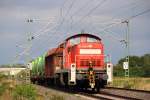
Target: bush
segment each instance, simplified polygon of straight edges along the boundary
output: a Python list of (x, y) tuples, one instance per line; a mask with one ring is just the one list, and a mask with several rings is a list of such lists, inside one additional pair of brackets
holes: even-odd
[(24, 84), (22, 85), (17, 85), (15, 89), (13, 91), (13, 96), (15, 100), (36, 100), (36, 94), (37, 96), (36, 91), (36, 90), (34, 86), (29, 84)]
[(6, 82), (4, 82), (4, 78), (6, 78), (6, 76), (2, 74), (0, 74), (0, 96), (3, 94), (8, 86), (8, 83)]
[(0, 81), (2, 81), (5, 77), (6, 79), (6, 75), (0, 73)]
[(6, 87), (2, 84), (0, 84), (0, 97), (5, 91)]
[(126, 80), (125, 80), (123, 84), (123, 88), (128, 89), (130, 89), (134, 88), (135, 84), (134, 82), (130, 81), (130, 82)]

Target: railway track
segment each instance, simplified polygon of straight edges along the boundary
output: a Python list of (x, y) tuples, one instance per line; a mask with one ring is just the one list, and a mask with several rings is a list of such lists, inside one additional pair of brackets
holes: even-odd
[[(87, 98), (87, 100), (89, 96), (89, 99), (95, 100), (93, 99), (98, 100), (142, 100), (140, 99), (139, 99), (131, 97), (120, 96), (118, 95), (113, 95), (105, 93), (101, 93), (93, 94), (85, 93), (81, 92), (83, 93), (79, 92), (81, 93), (77, 94), (77, 96), (82, 96), (80, 97)], [(85, 96), (87, 97), (84, 97)]]
[(63, 92), (71, 94), (75, 94), (73, 95), (78, 96), (87, 100), (149, 100), (150, 96), (150, 92), (148, 91), (144, 92), (146, 91), (137, 90), (123, 89), (110, 87), (105, 89), (101, 89), (99, 93), (95, 93), (90, 90), (75, 90), (66, 88), (56, 87), (47, 87), (49, 88), (45, 87), (48, 89), (53, 89)]
[(104, 89), (109, 89), (120, 90), (124, 90), (136, 92), (143, 93), (150, 93), (150, 91), (141, 90), (131, 89), (120, 88), (114, 87), (107, 87)]
[[(81, 97), (83, 97), (82, 94), (83, 95), (87, 97), (85, 98), (89, 97), (97, 100), (141, 100), (141, 98), (132, 97), (128, 96), (125, 96), (117, 94), (113, 94), (106, 92), (102, 91), (98, 93), (94, 93), (86, 91), (87, 92), (84, 91), (82, 92), (78, 92), (77, 96), (78, 95), (81, 95)], [(144, 100), (143, 98), (142, 100)]]
[(149, 97), (150, 99), (150, 91), (138, 90), (130, 89), (118, 88), (112, 87), (108, 87), (106, 88), (101, 90), (101, 93), (104, 94), (108, 94), (114, 96), (122, 97), (126, 99), (135, 100), (150, 100)]

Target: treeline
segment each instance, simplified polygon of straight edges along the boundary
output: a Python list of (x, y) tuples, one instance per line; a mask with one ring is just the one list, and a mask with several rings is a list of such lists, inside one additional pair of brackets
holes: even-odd
[[(130, 56), (129, 58), (130, 62), (129, 60), (129, 66), (130, 76), (135, 77), (150, 77), (150, 54), (145, 54), (145, 55), (138, 57), (140, 56)], [(123, 63), (125, 60), (125, 58), (120, 59), (118, 62), (119, 63), (115, 65), (114, 68), (114, 76), (124, 76), (125, 72), (125, 70), (123, 68)]]
[(7, 64), (5, 65), (0, 65), (1, 68), (11, 68), (9, 67), (16, 68), (25, 68), (25, 65), (23, 64), (10, 64), (12, 65)]

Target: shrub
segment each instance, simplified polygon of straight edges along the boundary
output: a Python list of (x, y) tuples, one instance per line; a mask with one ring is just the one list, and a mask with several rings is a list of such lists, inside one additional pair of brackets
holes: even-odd
[(123, 88), (130, 89), (134, 87), (134, 82), (131, 81), (131, 82), (125, 80), (123, 84)]
[(23, 84), (21, 85), (17, 85), (15, 89), (13, 91), (13, 96), (15, 100), (24, 100), (22, 99), (29, 100), (35, 100), (36, 98), (36, 94), (37, 96), (36, 91), (36, 90), (34, 86), (29, 84)]
[(5, 92), (8, 88), (9, 87), (9, 83), (7, 82), (4, 82), (0, 83), (0, 96), (4, 95), (3, 94), (4, 92), (5, 94)]
[(6, 87), (2, 84), (0, 84), (0, 97), (5, 91)]
[(0, 81), (2, 81), (5, 77), (6, 79), (6, 75), (0, 73)]

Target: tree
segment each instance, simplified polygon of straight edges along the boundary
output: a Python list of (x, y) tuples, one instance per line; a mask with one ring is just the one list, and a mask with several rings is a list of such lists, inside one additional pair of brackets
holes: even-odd
[[(130, 56), (129, 59), (130, 59), (129, 66), (130, 70), (129, 68), (130, 72), (130, 76), (135, 76), (146, 77), (150, 77), (150, 54), (146, 54), (140, 57), (138, 56)], [(118, 62), (114, 68), (114, 76), (124, 76), (124, 70), (122, 66), (123, 66), (123, 62), (125, 61), (125, 58), (121, 58)]]

